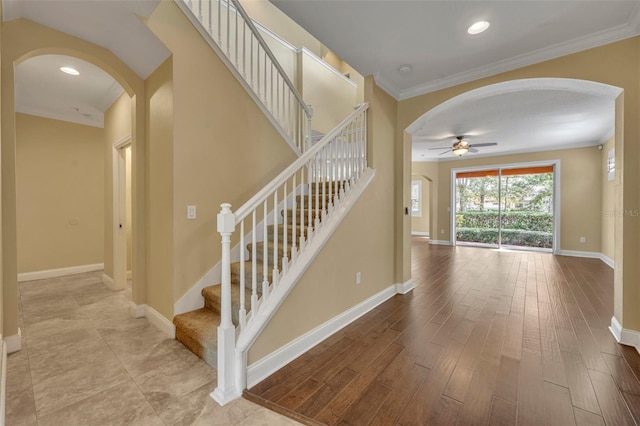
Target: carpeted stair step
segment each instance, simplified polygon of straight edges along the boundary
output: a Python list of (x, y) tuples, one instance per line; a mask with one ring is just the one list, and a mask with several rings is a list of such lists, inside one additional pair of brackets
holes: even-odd
[[(336, 181), (327, 181), (318, 183), (315, 182), (311, 184), (311, 188), (314, 193), (317, 186), (319, 189), (321, 193), (322, 191), (322, 187), (325, 186), (325, 192), (330, 185), (332, 187), (331, 192), (335, 191), (336, 185)], [(343, 188), (347, 181), (338, 181), (337, 183), (338, 189)]]
[[(314, 208), (319, 202), (320, 208), (325, 207), (326, 210), (332, 202), (333, 198), (335, 194), (333, 192), (330, 197), (328, 193), (326, 193), (324, 199), (321, 192), (316, 199), (315, 192), (311, 198), (311, 204)], [(309, 206), (309, 199), (308, 195), (297, 195), (296, 198), (296, 206), (300, 206), (303, 201), (306, 208)], [(323, 198), (325, 201), (323, 202)], [(304, 198), (304, 200), (301, 199)]]
[[(231, 280), (232, 284), (240, 284), (240, 262), (236, 262), (231, 264)], [(244, 262), (245, 264), (245, 287), (251, 286), (252, 262), (253, 261), (249, 260)], [(260, 287), (264, 278), (263, 271), (263, 265), (260, 261), (257, 264), (257, 282)], [(272, 282), (273, 274), (273, 267), (269, 265), (267, 269), (268, 271), (267, 278), (270, 283)]]
[[(201, 293), (205, 300), (205, 308), (213, 311), (219, 314), (221, 303), (221, 285), (207, 286), (201, 292)], [(232, 284), (231, 287), (232, 311), (232, 320), (235, 325), (239, 324), (240, 292), (240, 287), (236, 284)], [(249, 281), (247, 289), (245, 287), (245, 307), (247, 314), (250, 310), (251, 292), (251, 284)], [(260, 297), (261, 294), (262, 286), (261, 281), (257, 287), (257, 292)]]
[[(278, 239), (280, 242), (283, 238), (285, 228), (287, 232), (288, 241), (290, 241), (293, 234), (293, 228), (292, 224), (283, 225), (277, 225), (278, 233)], [(304, 227), (296, 226), (296, 234), (299, 240), (300, 236), (304, 235), (306, 237), (309, 228)], [(267, 236), (269, 241), (274, 241), (274, 226), (270, 225), (268, 229), (268, 234)]]
[(217, 328), (220, 322), (220, 318), (219, 314), (212, 310), (204, 308), (174, 316), (173, 322), (176, 328), (176, 339), (182, 343), (194, 353), (214, 368), (217, 368)]
[[(305, 208), (302, 212), (302, 216), (300, 210), (297, 211), (295, 221), (298, 226), (303, 222), (305, 226), (309, 226), (309, 210)], [(311, 210), (312, 226), (316, 217), (321, 218), (322, 210), (313, 209)], [(289, 209), (287, 212), (287, 220), (288, 224), (293, 224), (292, 210)], [(284, 211), (280, 213), (284, 217)]]
[[(258, 263), (264, 263), (264, 252), (265, 242), (256, 242), (256, 259)], [(278, 242), (278, 262), (281, 263), (283, 257), (285, 252), (283, 243), (283, 239), (279, 237)], [(267, 248), (267, 254), (270, 265), (273, 265), (273, 241), (269, 241)], [(290, 260), (291, 256), (291, 240), (289, 240), (287, 250), (287, 256)], [(253, 244), (249, 243), (247, 245), (247, 249), (251, 255), (248, 257), (252, 258), (253, 248)]]

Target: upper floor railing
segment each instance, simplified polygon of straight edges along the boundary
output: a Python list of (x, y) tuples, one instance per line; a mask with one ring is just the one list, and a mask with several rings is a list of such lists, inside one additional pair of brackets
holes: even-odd
[(280, 64), (259, 31), (238, 0), (177, 0), (183, 2), (230, 63), (241, 76), (283, 131), (300, 152), (305, 152), (310, 145), (311, 119), (313, 112), (310, 106), (305, 103), (295, 85)]

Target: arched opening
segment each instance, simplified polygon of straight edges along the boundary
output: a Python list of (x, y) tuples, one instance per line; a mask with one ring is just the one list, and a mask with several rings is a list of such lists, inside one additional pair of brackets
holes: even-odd
[[(526, 163), (558, 159), (562, 165), (562, 183), (560, 189), (561, 216), (559, 220), (560, 238), (559, 254), (599, 257), (610, 265), (615, 265), (615, 275), (621, 277), (622, 252), (620, 219), (606, 213), (622, 210), (622, 200), (615, 194), (622, 194), (623, 188), (620, 173), (610, 181), (606, 169), (610, 157), (618, 164), (622, 164), (623, 136), (622, 120), (623, 112), (623, 89), (611, 85), (584, 80), (557, 78), (532, 78), (508, 81), (478, 88), (455, 96), (424, 112), (405, 129), (405, 150), (412, 149), (412, 163), (405, 162), (405, 168), (434, 176), (434, 211), (430, 233), (432, 243), (449, 245), (453, 242), (454, 219), (451, 170), (465, 167), (480, 168), (510, 163)], [(452, 153), (451, 144), (456, 141), (456, 135), (468, 138), (471, 144), (480, 144), (479, 152), (459, 157)], [(615, 305), (621, 303), (621, 286), (615, 285)], [(404, 247), (410, 247), (410, 233), (407, 229), (403, 235)], [(495, 141), (498, 145), (482, 146)], [(590, 234), (585, 235), (587, 229), (593, 230)]]

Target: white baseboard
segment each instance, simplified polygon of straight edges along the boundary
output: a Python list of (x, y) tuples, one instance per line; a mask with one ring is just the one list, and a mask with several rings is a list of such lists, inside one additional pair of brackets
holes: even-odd
[(0, 426), (5, 426), (6, 401), (6, 392), (7, 370), (7, 344), (0, 334), (2, 363), (1, 367), (0, 386)]
[(301, 336), (272, 353), (248, 366), (247, 371), (247, 389), (252, 387), (318, 344), (393, 296), (398, 293), (398, 284), (393, 284), (382, 291), (374, 295), (357, 305)]
[(133, 302), (130, 302), (129, 311), (132, 317), (135, 318), (140, 318), (145, 316), (145, 309), (146, 305), (144, 304), (138, 305)]
[(557, 250), (556, 254), (558, 255), (574, 257), (589, 258), (599, 259), (606, 264), (613, 269), (615, 264), (613, 260), (601, 253), (595, 252), (580, 251), (572, 250)]
[(431, 240), (433, 239), (429, 240), (429, 243), (433, 245), (439, 245), (452, 246), (451, 241), (445, 240)]
[(78, 274), (87, 272), (98, 271), (104, 269), (104, 263), (99, 263), (97, 264), (81, 265), (77, 266), (54, 269), (20, 273), (17, 275), (18, 282), (37, 280), (57, 277)]
[(414, 288), (414, 283), (413, 279), (410, 279), (404, 283), (397, 283), (396, 285), (396, 289), (397, 293), (402, 294), (406, 294)]
[(19, 351), (23, 348), (22, 347), (21, 329), (19, 327), (18, 329), (18, 333), (15, 335), (9, 336), (5, 338), (7, 353), (11, 354)]
[(411, 235), (414, 236), (418, 236), (429, 237), (429, 232), (417, 231), (411, 231)]
[(625, 345), (634, 347), (640, 354), (640, 332), (633, 330), (628, 329), (624, 329), (617, 319), (613, 316), (611, 320), (611, 325), (609, 328), (614, 337), (618, 343)]
[(110, 289), (114, 291), (115, 291), (119, 290), (115, 287), (115, 284), (112, 278), (105, 273), (103, 273), (102, 276), (102, 280), (105, 285)]
[(131, 314), (135, 318), (146, 317), (149, 321), (152, 324), (171, 339), (175, 339), (175, 325), (156, 310), (146, 304), (136, 305), (135, 303), (131, 302), (129, 309)]

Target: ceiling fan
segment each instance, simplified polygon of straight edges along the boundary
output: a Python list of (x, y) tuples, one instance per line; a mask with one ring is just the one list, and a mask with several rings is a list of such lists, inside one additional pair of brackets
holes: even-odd
[(494, 146), (498, 143), (491, 143), (469, 144), (464, 138), (464, 136), (456, 136), (457, 140), (453, 143), (452, 147), (446, 147), (430, 148), (430, 150), (446, 150), (438, 155), (443, 155), (449, 152), (453, 152), (457, 156), (461, 157), (469, 152), (475, 153), (479, 151), (475, 148), (481, 147)]

